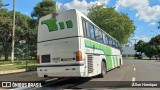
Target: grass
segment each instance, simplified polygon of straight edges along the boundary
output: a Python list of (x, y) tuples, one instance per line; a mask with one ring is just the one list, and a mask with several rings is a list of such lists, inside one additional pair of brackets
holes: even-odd
[[(0, 71), (11, 70), (24, 69), (26, 69), (26, 60), (17, 60), (13, 63), (10, 61), (0, 61), (0, 65), (6, 65), (8, 66), (0, 66)], [(27, 60), (27, 68), (36, 68), (36, 60)], [(8, 64), (13, 64), (11, 65), (7, 65)]]
[[(147, 57), (143, 57), (142, 59), (135, 59), (135, 57), (123, 57), (123, 60), (157, 60), (155, 59), (157, 58), (151, 58), (151, 59)], [(160, 60), (160, 59), (157, 59), (158, 60)]]
[(135, 60), (134, 57), (123, 57), (123, 60)]

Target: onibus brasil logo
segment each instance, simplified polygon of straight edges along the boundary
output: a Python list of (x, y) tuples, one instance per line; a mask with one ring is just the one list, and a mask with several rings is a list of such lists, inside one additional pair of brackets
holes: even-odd
[[(48, 19), (41, 22), (41, 26), (42, 25), (44, 24), (48, 26), (49, 32), (56, 31), (58, 30), (58, 25), (56, 24), (57, 20), (52, 18), (53, 19)], [(65, 26), (68, 26), (66, 27), (68, 28), (72, 28), (73, 26), (73, 24), (71, 20), (70, 20), (63, 22), (59, 22), (60, 31), (61, 30), (62, 30), (66, 28)], [(66, 24), (67, 25), (65, 25), (65, 24)]]

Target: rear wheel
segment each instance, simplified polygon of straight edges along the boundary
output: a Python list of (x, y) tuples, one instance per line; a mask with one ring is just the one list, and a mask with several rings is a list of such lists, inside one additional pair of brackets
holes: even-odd
[(119, 64), (118, 68), (120, 68), (121, 64), (121, 59), (119, 59)]
[(106, 67), (106, 63), (103, 61), (102, 60), (101, 67), (101, 72), (100, 77), (102, 78), (106, 77), (106, 71), (107, 71)]

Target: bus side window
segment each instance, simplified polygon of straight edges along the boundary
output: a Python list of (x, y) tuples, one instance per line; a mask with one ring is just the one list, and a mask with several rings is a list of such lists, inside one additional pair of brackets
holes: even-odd
[(88, 38), (90, 38), (90, 34), (89, 23), (87, 20), (85, 24), (86, 28), (86, 33)]
[(118, 42), (118, 49), (120, 49), (120, 44)]
[(112, 42), (112, 46), (115, 47), (115, 41), (113, 40)]
[(82, 21), (83, 33), (86, 38), (87, 34), (86, 22), (83, 18)]
[(106, 37), (104, 32), (103, 34), (103, 41), (105, 45), (106, 43)]
[(118, 45), (116, 41), (116, 48), (118, 48)]
[(99, 35), (98, 28), (95, 28), (95, 37), (96, 41), (99, 41)]
[(107, 45), (109, 45), (109, 39), (107, 35), (106, 36), (105, 38), (107, 39), (105, 40)]
[(102, 43), (104, 43), (103, 40), (103, 36), (101, 31), (99, 29), (99, 35), (101, 44)]
[(110, 37), (109, 41), (109, 45), (112, 46), (112, 39)]
[(116, 41), (114, 41), (114, 46), (116, 49)]
[(117, 50), (118, 48), (118, 41), (116, 44)]
[(91, 39), (95, 39), (95, 33), (94, 26), (91, 24), (89, 24), (90, 37)]

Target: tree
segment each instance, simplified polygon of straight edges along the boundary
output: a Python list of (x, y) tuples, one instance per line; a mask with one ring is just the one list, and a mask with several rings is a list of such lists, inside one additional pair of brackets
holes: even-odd
[(149, 42), (150, 45), (156, 45), (154, 46), (160, 45), (160, 34), (152, 38), (151, 39)]
[(2, 0), (0, 0), (0, 9), (1, 7), (3, 4), (2, 5)]
[(52, 14), (50, 13), (55, 14), (56, 12), (56, 2), (51, 0), (43, 0), (43, 1), (38, 3), (34, 8), (34, 10), (31, 15), (33, 19), (30, 21), (30, 26), (32, 30), (29, 31), (27, 35), (26, 33), (26, 37), (29, 36), (27, 40), (26, 38), (26, 41), (29, 45), (30, 52), (30, 56), (36, 56), (37, 44), (37, 37), (38, 23), (39, 17), (40, 19), (43, 15), (44, 16), (48, 14)]
[[(9, 55), (11, 51), (11, 47), (12, 33), (12, 24), (13, 12), (11, 11), (6, 10), (8, 9), (0, 9), (0, 27), (1, 25), (0, 30), (0, 42), (2, 46), (2, 50), (4, 54), (5, 58), (5, 60), (8, 60), (8, 55)], [(29, 22), (32, 19), (26, 15), (19, 13), (21, 12), (16, 12), (16, 28), (15, 32), (16, 30), (15, 35), (15, 46), (18, 45), (19, 41), (24, 40), (28, 37), (24, 37), (25, 35), (28, 31), (29, 29), (30, 31)]]
[(147, 45), (145, 48), (145, 56), (146, 54), (148, 58), (149, 56), (150, 60), (157, 52), (157, 50), (155, 46), (153, 45)]
[(135, 43), (135, 48), (136, 52), (140, 52), (140, 57), (142, 54), (142, 52), (143, 54), (145, 50), (144, 46), (145, 47), (147, 43), (141, 40), (140, 39), (137, 43), (136, 45)]
[(106, 32), (108, 33), (115, 38), (121, 43), (119, 44), (125, 44), (127, 43), (130, 36), (134, 33), (135, 29), (135, 27), (132, 20), (130, 20), (130, 19), (127, 15), (123, 13), (119, 13), (115, 11), (115, 8), (107, 7), (103, 5), (95, 5), (88, 9), (89, 12), (87, 16), (97, 25)]
[(56, 2), (51, 0), (43, 0), (43, 1), (39, 3), (34, 7), (34, 11), (32, 12), (31, 16), (37, 18), (38, 21), (39, 19), (39, 18), (48, 14), (54, 13), (52, 14), (56, 13)]
[(11, 23), (12, 20), (9, 16), (9, 11), (6, 9), (0, 9), (0, 27), (1, 25), (0, 30), (0, 40), (2, 47), (3, 54), (5, 55), (5, 60), (8, 60), (8, 54), (11, 48), (11, 41), (10, 43), (11, 39), (11, 35), (12, 31), (11, 33), (12, 27), (12, 21)]
[(148, 42), (147, 43), (141, 40), (136, 43), (138, 44), (135, 44), (135, 49), (138, 53), (139, 51), (141, 56), (142, 53), (145, 53), (146, 56), (150, 58), (150, 59), (154, 56), (155, 56), (157, 60), (158, 56), (160, 59), (160, 35), (157, 35), (157, 36), (150, 38), (152, 39)]
[(160, 45), (157, 45), (156, 50), (157, 48), (157, 54), (159, 57), (160, 59)]

